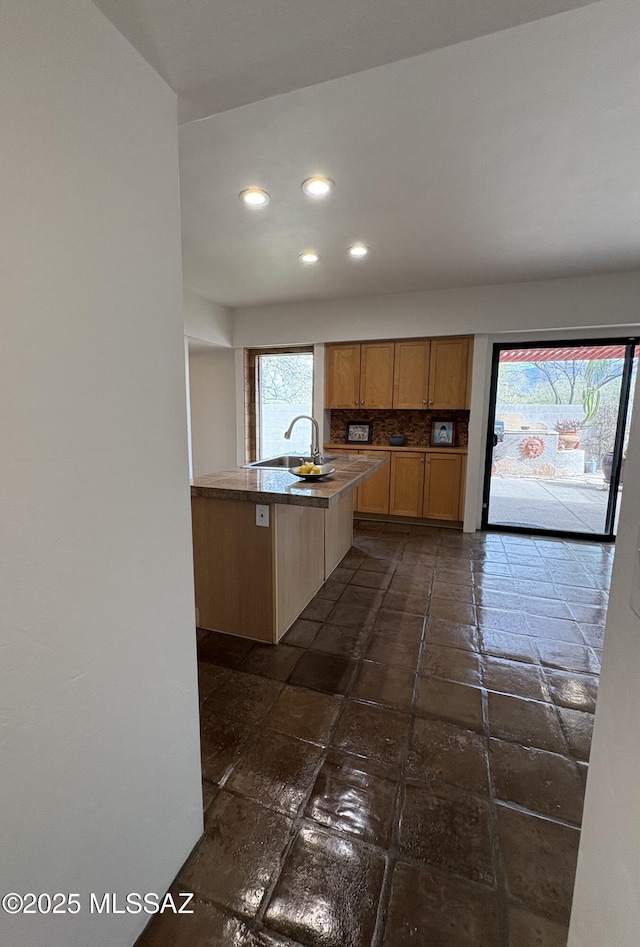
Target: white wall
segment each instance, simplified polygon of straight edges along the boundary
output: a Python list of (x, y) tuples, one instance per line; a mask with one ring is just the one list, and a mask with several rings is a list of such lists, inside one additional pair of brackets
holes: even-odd
[(0, 911), (0, 942), (11, 947), (120, 947), (132, 944), (147, 918), (129, 915), (91, 915), (87, 892), (164, 891), (202, 831), (194, 622), (186, 436), (175, 96), (88, 0), (5, 0), (0, 8), (0, 119), (4, 130), (0, 201), (1, 207), (0, 429), (2, 438), (0, 504), (2, 563), (0, 575), (0, 891), (79, 892), (85, 905), (79, 915), (12, 917)]
[[(236, 466), (236, 432), (235, 354), (232, 349), (217, 348), (212, 346), (209, 351), (199, 351), (191, 354), (189, 363), (191, 405), (191, 429), (193, 472), (194, 477)], [(241, 404), (241, 418), (245, 409)]]
[(625, 478), (605, 637), (602, 668), (588, 782), (569, 941), (569, 947), (637, 947), (640, 927), (640, 738), (640, 618), (630, 609), (630, 597), (640, 581), (638, 562), (640, 515), (640, 413), (633, 416), (625, 470)]
[(228, 308), (192, 292), (185, 291), (183, 295), (184, 309), (184, 335), (193, 342), (202, 342), (208, 345), (231, 346), (232, 322), (231, 313)]
[(468, 288), (322, 301), (277, 304), (240, 308), (233, 311), (233, 345), (251, 346), (402, 337), (485, 333), (524, 332), (539, 330), (589, 329), (599, 326), (637, 326), (639, 321), (640, 272)]

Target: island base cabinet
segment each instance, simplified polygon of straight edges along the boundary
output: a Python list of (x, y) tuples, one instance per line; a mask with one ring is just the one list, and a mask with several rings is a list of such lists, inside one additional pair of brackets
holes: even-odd
[(256, 526), (256, 503), (194, 496), (192, 500), (192, 517), (195, 595), (200, 627), (265, 642), (277, 642), (322, 585), (325, 577), (325, 509), (276, 504), (269, 505), (269, 527)]
[(423, 517), (432, 519), (457, 521), (462, 518), (462, 485), (463, 455), (453, 454), (440, 455), (436, 453), (426, 453), (425, 460)]

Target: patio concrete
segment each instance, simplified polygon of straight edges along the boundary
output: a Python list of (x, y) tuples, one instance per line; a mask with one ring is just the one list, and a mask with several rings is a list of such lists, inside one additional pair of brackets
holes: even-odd
[[(602, 476), (587, 477), (576, 479), (528, 478), (503, 477), (494, 475), (491, 479), (491, 489), (488, 522), (493, 525), (507, 525), (534, 528), (555, 531), (562, 530), (595, 534), (604, 532), (609, 489)], [(616, 510), (616, 530), (618, 517)]]

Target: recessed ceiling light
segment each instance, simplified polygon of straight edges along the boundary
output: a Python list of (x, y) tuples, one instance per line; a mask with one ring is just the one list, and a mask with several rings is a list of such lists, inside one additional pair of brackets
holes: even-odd
[(335, 186), (333, 180), (319, 176), (315, 176), (305, 180), (302, 185), (303, 192), (309, 196), (315, 198), (322, 198), (327, 196)]
[(351, 258), (356, 259), (361, 259), (367, 256), (369, 251), (368, 247), (362, 243), (355, 243), (349, 247), (347, 251)]
[(242, 201), (249, 206), (254, 207), (262, 207), (268, 205), (271, 199), (269, 194), (263, 189), (254, 187), (248, 188), (240, 192), (239, 196)]
[(319, 255), (314, 251), (306, 251), (298, 255), (300, 256), (298, 258), (303, 264), (313, 264), (317, 263), (319, 259)]

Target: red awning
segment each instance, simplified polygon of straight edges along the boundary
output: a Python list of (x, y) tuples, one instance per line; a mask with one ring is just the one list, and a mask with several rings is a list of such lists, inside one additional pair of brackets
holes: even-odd
[(625, 345), (602, 345), (598, 346), (578, 346), (558, 348), (529, 348), (507, 349), (502, 350), (500, 354), (500, 362), (525, 362), (560, 361), (615, 359), (624, 359), (626, 350)]

